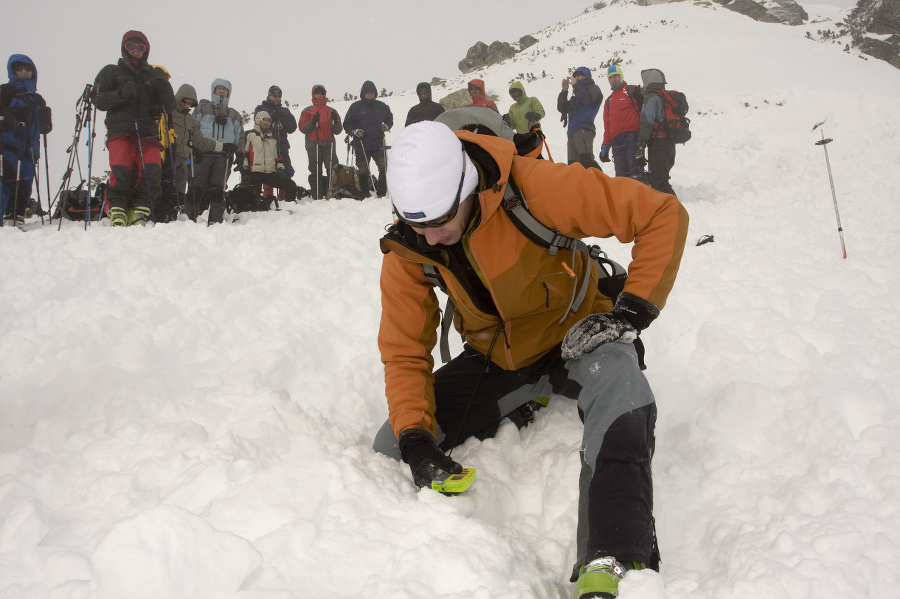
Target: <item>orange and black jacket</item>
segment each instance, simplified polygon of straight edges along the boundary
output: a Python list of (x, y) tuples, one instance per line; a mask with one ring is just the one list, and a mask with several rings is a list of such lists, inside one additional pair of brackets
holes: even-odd
[(408, 225), (397, 222), (380, 242), (384, 253), (381, 277), (382, 315), (378, 340), (383, 363), (390, 421), (396, 436), (408, 428), (420, 428), (436, 435), (432, 351), (436, 342), (440, 313), (437, 295), (425, 276), (423, 262), (436, 266), (456, 307), (453, 324), (472, 348), (489, 355), (495, 365), (511, 371), (532, 364), (560, 343), (571, 326), (590, 313), (611, 311), (613, 302), (596, 289), (597, 267), (591, 267), (591, 287), (577, 312), (568, 311), (576, 281), (571, 275), (585, 273), (584, 257), (564, 250), (553, 256), (545, 248), (530, 241), (510, 220), (502, 206), (503, 190), (510, 176), (526, 198), (530, 211), (540, 222), (570, 237), (615, 237), (622, 243), (634, 243), (625, 291), (663, 308), (673, 285), (682, 255), (688, 224), (688, 214), (675, 196), (661, 193), (630, 178), (610, 178), (598, 170), (518, 156), (514, 144), (501, 138), (456, 131), (482, 176), (475, 215), (461, 242), (452, 248), (428, 245)]

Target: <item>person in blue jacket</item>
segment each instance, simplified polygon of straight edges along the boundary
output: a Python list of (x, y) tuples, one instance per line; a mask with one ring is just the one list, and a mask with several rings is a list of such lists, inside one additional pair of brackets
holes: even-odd
[[(562, 90), (558, 96), (557, 107), (561, 115), (561, 120), (567, 127), (568, 142), (567, 147), (567, 164), (580, 163), (586, 168), (592, 167), (602, 170), (593, 153), (593, 143), (596, 135), (595, 118), (602, 105), (603, 93), (592, 79), (590, 70), (586, 67), (578, 67), (571, 77), (564, 78), (562, 82)], [(572, 97), (569, 98), (569, 86), (572, 86)]]
[(9, 82), (0, 86), (0, 129), (2, 133), (2, 204), (3, 226), (16, 226), (23, 230), (25, 211), (30, 200), (40, 149), (40, 136), (52, 130), (51, 111), (44, 99), (36, 92), (37, 80), (37, 69), (32, 60), (24, 54), (14, 54), (9, 57), (7, 67)]
[(365, 81), (361, 88), (360, 99), (351, 105), (344, 119), (343, 126), (344, 131), (353, 138), (353, 143), (360, 180), (370, 180), (369, 159), (374, 160), (379, 171), (375, 188), (377, 197), (383, 197), (387, 194), (386, 174), (387, 168), (385, 135), (393, 126), (393, 115), (387, 104), (376, 99), (378, 90), (372, 81)]
[(208, 224), (221, 223), (224, 217), (225, 201), (225, 188), (230, 169), (228, 164), (243, 164), (243, 156), (239, 154), (238, 148), (243, 130), (243, 122), (240, 114), (228, 105), (232, 89), (230, 81), (218, 78), (211, 83), (212, 94), (210, 100), (202, 100), (192, 114), (198, 119), (203, 137), (222, 143), (222, 152), (203, 152), (199, 156), (195, 155), (193, 184), (196, 188), (186, 196), (186, 212), (193, 221), (209, 206)]

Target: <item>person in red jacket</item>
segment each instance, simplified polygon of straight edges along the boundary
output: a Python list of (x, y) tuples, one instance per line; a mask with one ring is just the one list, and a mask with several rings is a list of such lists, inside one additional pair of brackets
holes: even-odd
[(638, 137), (641, 126), (639, 109), (624, 78), (621, 67), (616, 64), (609, 66), (607, 76), (612, 92), (605, 103), (603, 112), (604, 132), (599, 162), (610, 162), (609, 152), (612, 148), (615, 172), (615, 176), (627, 176), (648, 184), (648, 179), (643, 167), (637, 163), (635, 156), (638, 143)]
[(499, 111), (495, 103), (487, 98), (485, 92), (485, 85), (483, 80), (478, 79), (474, 79), (468, 82), (468, 91), (471, 97), (472, 102), (466, 106), (482, 106), (490, 108), (499, 113)]
[[(303, 110), (299, 119), (299, 128), (306, 136), (305, 146), (308, 154), (310, 188), (314, 198), (319, 199), (324, 198), (329, 188), (332, 166), (337, 163), (334, 135), (340, 133), (342, 126), (341, 119), (337, 111), (327, 106), (327, 94), (324, 86), (316, 84), (312, 89), (312, 105)], [(323, 166), (325, 170), (325, 176), (321, 174)]]

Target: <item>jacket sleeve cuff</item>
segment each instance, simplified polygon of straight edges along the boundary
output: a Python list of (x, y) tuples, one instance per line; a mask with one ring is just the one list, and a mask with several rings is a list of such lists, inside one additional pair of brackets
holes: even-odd
[(647, 328), (658, 316), (660, 312), (659, 308), (651, 302), (640, 297), (626, 292), (621, 292), (617, 299), (614, 310), (624, 318), (639, 331)]

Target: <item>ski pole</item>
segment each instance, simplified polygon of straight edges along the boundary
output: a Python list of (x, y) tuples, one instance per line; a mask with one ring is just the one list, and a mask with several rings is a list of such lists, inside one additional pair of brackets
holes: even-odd
[[(93, 106), (93, 118), (91, 114), (92, 101), (88, 93), (91, 86), (89, 84), (85, 93), (87, 98), (86, 117), (88, 133), (88, 168), (87, 166), (88, 178), (87, 219), (85, 222), (85, 231), (90, 224), (91, 220), (92, 179), (92, 161), (95, 133), (92, 126), (92, 121), (96, 121), (96, 106)], [(101, 218), (102, 216), (102, 206), (101, 208)]]
[(137, 138), (137, 142), (140, 158), (141, 156), (141, 168), (142, 166), (141, 178), (144, 180), (148, 195), (148, 200), (151, 217), (154, 211), (154, 201), (152, 195), (152, 193), (147, 175), (146, 164), (140, 130), (138, 117), (136, 116), (134, 121)]
[[(15, 189), (13, 207), (13, 217), (14, 225), (17, 221), (18, 217), (18, 203), (19, 197), (20, 181), (22, 157), (20, 155), (17, 162)], [(21, 128), (23, 137), (25, 134), (25, 123), (20, 122), (16, 125)]]
[[(52, 224), (52, 216), (50, 212), (50, 194), (49, 169), (48, 159), (47, 140), (47, 134), (42, 134), (43, 139), (45, 174), (45, 182), (47, 190), (48, 206), (48, 213), (49, 224)], [(41, 210), (42, 226), (44, 223), (42, 206)]]
[[(837, 227), (841, 244), (843, 258), (846, 259), (847, 255), (836, 196), (827, 148), (827, 144), (833, 141), (831, 138), (825, 138), (823, 129), (820, 131), (821, 139), (814, 144), (822, 146), (825, 154), (826, 163), (829, 179), (837, 223)], [(824, 121), (813, 126), (813, 131), (824, 123)]]
[(368, 158), (361, 140), (360, 139), (359, 145), (362, 152), (363, 157), (365, 165), (369, 175), (369, 182), (373, 188), (376, 187), (375, 181), (371, 171)]
[(319, 186), (321, 169), (319, 147), (318, 140), (316, 143), (316, 153), (315, 186), (315, 200), (321, 199)]
[[(5, 213), (5, 206), (2, 200), (2, 187), (6, 185), (5, 178), (5, 160), (2, 155), (2, 147), (0, 147), (0, 229), (3, 225), (2, 220), (3, 213)], [(2, 130), (3, 121), (6, 119), (0, 113), (0, 130)]]
[[(175, 192), (177, 201), (180, 207), (182, 201), (180, 194), (175, 166), (175, 158), (173, 148), (173, 143), (170, 137), (168, 145), (167, 146), (169, 159), (172, 172), (172, 182)], [(161, 105), (161, 109), (165, 125), (166, 135), (169, 135), (171, 124), (168, 113), (165, 107)]]

